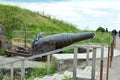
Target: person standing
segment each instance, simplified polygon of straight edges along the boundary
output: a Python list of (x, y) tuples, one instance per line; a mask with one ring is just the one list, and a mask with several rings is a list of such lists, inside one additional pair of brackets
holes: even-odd
[(117, 35), (117, 31), (115, 30), (116, 29), (112, 30), (112, 35), (115, 36)]
[(105, 31), (108, 32), (108, 28), (107, 27)]
[(119, 35), (120, 38), (120, 29), (118, 33)]

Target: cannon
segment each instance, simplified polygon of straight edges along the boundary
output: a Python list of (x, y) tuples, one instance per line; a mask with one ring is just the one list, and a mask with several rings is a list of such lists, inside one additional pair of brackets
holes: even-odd
[(84, 33), (76, 33), (78, 34), (70, 33), (64, 33), (52, 35), (41, 38), (33, 43), (32, 44), (32, 54), (35, 54), (33, 55), (43, 53), (53, 50), (62, 48), (70, 45), (76, 42), (88, 39), (93, 38), (94, 38), (95, 34), (92, 32), (86, 32)]
[[(78, 34), (72, 33), (64, 33), (52, 35), (44, 37), (43, 38), (41, 34), (35, 39), (34, 40), (31, 45), (33, 46), (30, 48), (27, 49), (29, 50), (25, 50), (24, 47), (17, 47), (17, 49), (13, 50), (7, 50), (5, 51), (5, 55), (10, 56), (15, 56), (17, 55), (25, 57), (34, 56), (32, 55), (40, 54), (54, 50), (62, 48), (70, 45), (76, 42), (92, 38), (94, 38), (95, 34), (92, 32), (87, 32), (83, 33), (76, 33)], [(46, 60), (46, 56), (42, 56), (44, 57), (39, 57), (32, 60), (38, 60), (36, 61), (42, 60)], [(85, 51), (87, 50), (82, 50)]]

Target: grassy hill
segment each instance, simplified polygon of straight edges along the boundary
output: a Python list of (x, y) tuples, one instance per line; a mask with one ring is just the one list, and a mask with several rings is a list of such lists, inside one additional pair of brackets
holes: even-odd
[[(46, 33), (46, 35), (54, 34), (58, 33), (67, 32), (72, 32), (76, 33), (80, 32), (84, 32), (86, 31), (81, 31), (76, 28), (71, 24), (67, 23), (63, 21), (58, 20), (54, 18), (51, 18), (51, 16), (45, 15), (42, 13), (42, 14), (37, 12), (33, 12), (29, 10), (18, 7), (17, 6), (5, 5), (0, 4), (0, 24), (3, 24), (6, 28), (6, 32), (7, 30), (8, 35), (7, 35), (10, 40), (12, 38), (12, 34), (13, 30), (24, 30), (23, 24), (18, 20), (20, 20), (26, 24), (28, 32), (29, 31), (33, 31), (37, 33), (44, 32)], [(108, 33), (104, 33), (104, 36), (103, 33), (97, 33), (99, 32), (95, 33), (96, 35), (97, 36), (93, 39), (83, 41), (80, 43), (86, 43), (90, 42), (97, 43), (110, 43), (111, 40), (110, 40), (111, 35)], [(13, 19), (18, 19), (16, 20)], [(30, 36), (31, 38), (31, 35)]]
[[(46, 16), (46, 15), (35, 12), (29, 11), (30, 10), (20, 8), (20, 7), (8, 5), (4, 5), (0, 4), (0, 24), (2, 24), (6, 27), (6, 31), (7, 31), (9, 37), (11, 37), (12, 31), (15, 30), (24, 30), (23, 24), (19, 21), (20, 19), (23, 22), (27, 25), (27, 30), (31, 31), (35, 31), (37, 33), (41, 32), (45, 32), (47, 35), (56, 33), (67, 32), (79, 32), (78, 28), (77, 30), (72, 24), (65, 23), (67, 22), (60, 21), (54, 18), (51, 18), (51, 16)], [(15, 20), (18, 19), (19, 19), (19, 20)]]

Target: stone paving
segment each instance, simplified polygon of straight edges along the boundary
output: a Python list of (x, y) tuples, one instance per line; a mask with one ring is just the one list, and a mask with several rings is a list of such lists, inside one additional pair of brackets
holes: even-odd
[[(25, 60), (25, 68), (29, 68), (30, 66), (30, 68), (41, 67), (41, 68), (45, 67), (46, 63), (42, 62), (31, 61), (29, 60)], [(0, 56), (0, 65), (3, 64), (14, 61), (22, 59), (23, 57), (18, 56), (20, 57), (17, 56), (15, 57), (10, 57)], [(14, 63), (14, 68), (21, 68), (21, 62), (19, 61)], [(10, 68), (10, 65), (8, 64), (6, 65), (0, 66), (0, 67), (9, 68)]]
[[(117, 56), (113, 58), (112, 65), (109, 71), (110, 71), (109, 75), (109, 79), (107, 80), (120, 80), (120, 56)], [(116, 39), (116, 49), (120, 51), (120, 37), (117, 36)]]

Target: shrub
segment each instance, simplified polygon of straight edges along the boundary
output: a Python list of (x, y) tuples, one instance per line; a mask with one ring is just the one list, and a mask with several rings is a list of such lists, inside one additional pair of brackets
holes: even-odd
[(97, 32), (105, 32), (105, 29), (103, 27), (99, 27), (96, 31)]

